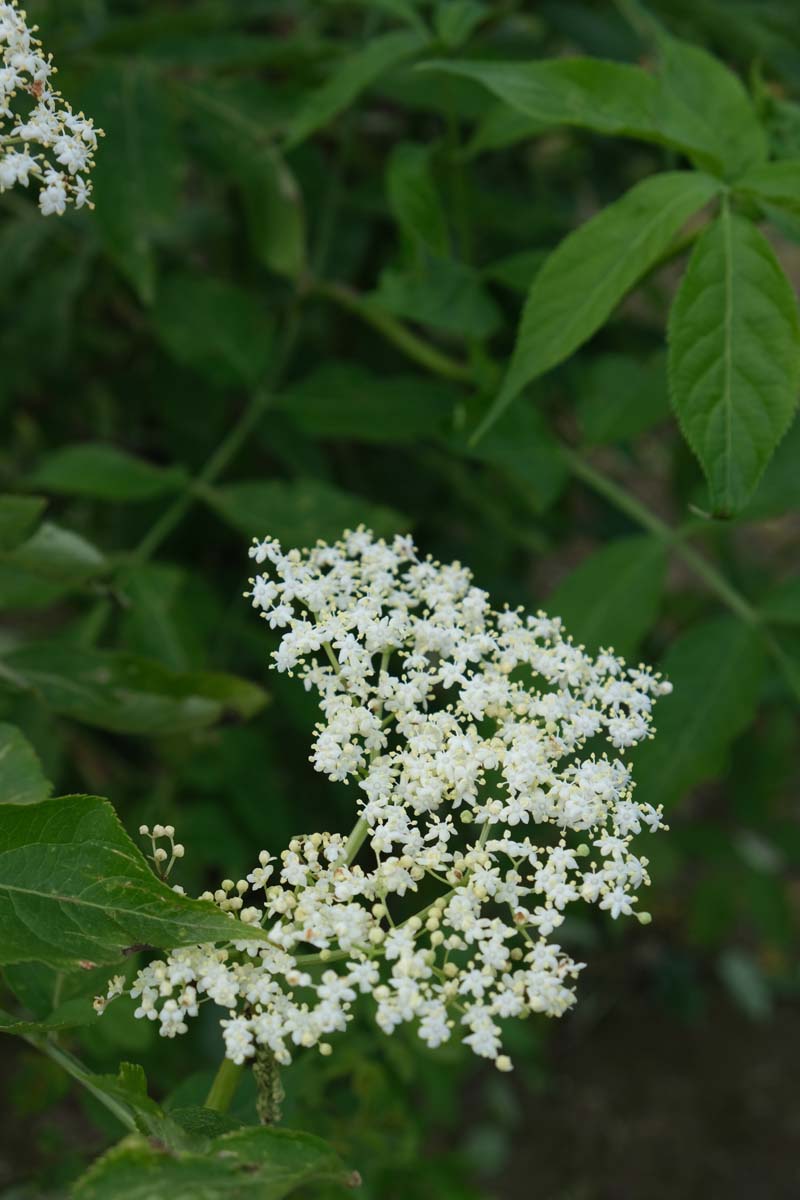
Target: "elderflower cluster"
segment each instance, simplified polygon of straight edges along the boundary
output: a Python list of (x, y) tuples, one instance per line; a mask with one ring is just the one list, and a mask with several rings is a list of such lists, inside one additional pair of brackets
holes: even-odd
[(91, 186), (86, 173), (92, 168), (98, 133), (91, 120), (80, 113), (76, 114), (49, 81), (56, 71), (49, 56), (45, 57), (34, 27), (28, 26), (25, 12), (19, 9), (15, 0), (0, 0), (0, 193), (18, 184), (27, 187), (32, 176), (39, 186), (39, 208), (44, 215), (63, 214), (69, 202), (79, 208), (90, 203)]
[(431, 1048), (456, 1037), (506, 1071), (512, 1066), (502, 1049), (502, 1021), (536, 1012), (559, 1017), (575, 1002), (574, 981), (582, 968), (552, 938), (571, 906), (595, 904), (612, 916), (650, 917), (636, 909), (638, 888), (648, 883), (647, 859), (633, 850), (634, 835), (663, 828), (660, 811), (636, 800), (624, 751), (651, 735), (652, 702), (671, 687), (642, 665), (630, 667), (608, 650), (593, 658), (564, 635), (559, 618), (506, 609), (496, 613), (465, 567), (419, 558), (409, 537), (387, 543), (361, 528), (334, 544), (285, 553), (271, 538), (252, 546), (251, 557), (268, 569), (251, 581), (251, 602), (281, 637), (273, 656), (276, 669), (297, 676), (318, 698), (321, 717), (313, 738), (311, 763), (331, 780), (353, 783), (357, 822), (349, 836), (328, 832), (295, 837), (277, 859), (264, 850), (248, 877), (205, 894), (237, 923), (266, 930), (268, 941), (237, 940), (234, 926), (230, 945), (181, 948), (141, 969), (129, 990), (138, 1001), (136, 1015), (158, 1021), (165, 1037), (182, 1033), (201, 1002), (210, 1001), (228, 1014), (221, 1021), (228, 1058), (240, 1064), (264, 1047), (286, 1064), (297, 1046), (331, 1050), (326, 1036), (346, 1028), (359, 996), (370, 997), (377, 1025), (388, 1034), (408, 1021)]

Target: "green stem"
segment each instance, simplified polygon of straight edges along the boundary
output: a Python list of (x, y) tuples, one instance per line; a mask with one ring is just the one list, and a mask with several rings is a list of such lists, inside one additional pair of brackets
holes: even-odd
[(136, 1131), (137, 1127), (134, 1119), (129, 1110), (123, 1104), (94, 1085), (91, 1081), (90, 1075), (75, 1057), (48, 1038), (29, 1037), (25, 1039), (29, 1044), (49, 1057), (61, 1067), (88, 1091), (130, 1131)]
[(760, 613), (729, 582), (717, 568), (683, 540), (683, 531), (674, 529), (654, 514), (620, 486), (589, 464), (583, 457), (567, 447), (562, 447), (562, 455), (572, 473), (605, 498), (614, 506), (657, 537), (670, 545), (677, 553), (731, 611), (747, 623), (756, 626), (761, 622)]
[(223, 1058), (218, 1069), (203, 1107), (222, 1113), (227, 1112), (233, 1099), (241, 1079), (243, 1071), (243, 1065), (236, 1064), (227, 1058)]
[(344, 309), (356, 315), (373, 327), (410, 358), (434, 373), (443, 377), (463, 382), (472, 382), (472, 371), (470, 366), (450, 357), (420, 338), (394, 317), (384, 311), (348, 286), (340, 283), (320, 281), (311, 286), (313, 292), (334, 302)]
[(369, 831), (369, 825), (365, 817), (361, 817), (357, 822), (349, 836), (342, 856), (341, 861), (344, 865), (348, 866), (353, 862), (365, 840)]

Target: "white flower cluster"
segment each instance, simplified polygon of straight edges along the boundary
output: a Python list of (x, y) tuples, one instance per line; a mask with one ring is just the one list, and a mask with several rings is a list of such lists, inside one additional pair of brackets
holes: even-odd
[(49, 56), (44, 56), (34, 27), (28, 27), (25, 12), (18, 8), (15, 0), (0, 0), (0, 193), (18, 184), (27, 187), (32, 176), (39, 184), (39, 207), (44, 215), (63, 214), (69, 202), (79, 208), (90, 203), (91, 186), (86, 173), (92, 168), (98, 133), (91, 120), (81, 113), (75, 114), (50, 82), (55, 69)]
[(159, 1020), (164, 1036), (181, 1033), (206, 997), (229, 1013), (222, 1023), (228, 1057), (241, 1064), (264, 1045), (284, 1064), (296, 1046), (330, 1048), (324, 1037), (346, 1027), (359, 993), (371, 996), (378, 1026), (389, 1034), (402, 1022), (414, 1022), (423, 1041), (434, 1048), (455, 1035), (504, 1071), (512, 1066), (501, 1045), (501, 1021), (535, 1012), (559, 1016), (575, 1002), (573, 982), (582, 967), (550, 939), (572, 904), (597, 904), (614, 918), (635, 913), (636, 890), (648, 881), (647, 860), (633, 852), (633, 835), (662, 827), (660, 811), (633, 799), (630, 771), (622, 758), (598, 751), (601, 740), (620, 752), (651, 735), (651, 705), (671, 687), (643, 666), (629, 668), (610, 651), (593, 659), (563, 634), (560, 619), (508, 610), (497, 613), (464, 566), (419, 559), (408, 537), (388, 544), (360, 528), (337, 543), (284, 554), (273, 539), (254, 545), (250, 554), (270, 571), (252, 580), (251, 602), (282, 636), (274, 657), (276, 669), (297, 675), (318, 694), (321, 713), (310, 762), (330, 779), (355, 783), (358, 820), (351, 834), (321, 833), (295, 838), (277, 860), (264, 850), (247, 880), (226, 880), (211, 898), (235, 920), (268, 929), (270, 942), (243, 941), (177, 950), (139, 972), (130, 991), (139, 1001), (136, 1015)]

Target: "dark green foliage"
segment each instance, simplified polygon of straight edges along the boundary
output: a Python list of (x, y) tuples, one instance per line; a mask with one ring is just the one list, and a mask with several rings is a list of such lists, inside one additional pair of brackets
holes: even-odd
[[(532, 1194), (507, 1163), (537, 1140), (523, 1122), (548, 1099), (545, 1044), (570, 1037), (587, 1063), (603, 1015), (646, 993), (649, 1023), (674, 1030), (721, 992), (753, 1023), (769, 1023), (796, 992), (797, 743), (800, 655), (797, 244), (800, 239), (800, 46), (792, 4), (512, 4), (449, 0), (203, 0), (202, 4), (28, 1), (67, 93), (106, 129), (97, 154), (95, 209), (42, 221), (22, 190), (0, 194), (0, 953), (4, 967), (0, 1027), (16, 1050), (10, 1092), (44, 1108), (63, 1093), (60, 1070), (84, 1087), (60, 1102), (70, 1154), (19, 1119), (8, 1136), (25, 1146), (8, 1196), (97, 1198), (342, 1197), (359, 1167), (364, 1200), (470, 1200)], [(146, 948), (222, 936), (227, 918), (159, 883), (100, 792), (132, 834), (141, 822), (172, 821), (188, 853), (174, 876), (191, 896), (250, 869), (261, 847), (277, 853), (297, 831), (350, 828), (351, 797), (313, 773), (306, 754), (315, 708), (290, 679), (266, 676), (275, 639), (244, 600), (252, 536), (306, 546), (362, 522), (385, 535), (412, 530), (422, 552), (468, 564), (496, 601), (559, 613), (577, 642), (657, 663), (675, 687), (659, 707), (657, 739), (632, 754), (642, 798), (666, 806), (671, 829), (652, 848), (652, 929), (565, 923), (566, 947), (592, 946), (586, 1007), (556, 1029), (533, 1019), (514, 1034), (515, 1081), (488, 1074), (454, 1043), (431, 1053), (404, 1030), (388, 1039), (365, 1022), (336, 1037), (331, 1058), (303, 1055), (284, 1073), (286, 1124), (309, 1134), (259, 1128), (251, 1077), (225, 1117), (203, 1106), (221, 1050), (213, 1022), (167, 1044), (121, 1000), (97, 1023), (90, 1002), (117, 970), (130, 977)], [(598, 1181), (571, 1153), (554, 1196), (671, 1195), (620, 1177)]]

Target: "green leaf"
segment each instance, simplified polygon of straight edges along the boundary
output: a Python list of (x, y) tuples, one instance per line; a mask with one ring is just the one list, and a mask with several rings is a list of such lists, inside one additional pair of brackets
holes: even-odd
[(380, 535), (387, 536), (410, 529), (409, 519), (400, 513), (311, 478), (286, 482), (274, 480), (241, 482), (207, 490), (204, 497), (212, 508), (237, 530), (249, 537), (275, 536), (287, 547), (313, 546), (318, 539), (329, 541), (336, 540), (346, 528), (354, 528), (363, 523)]
[(159, 563), (141, 563), (127, 570), (117, 580), (127, 602), (121, 623), (121, 633), (125, 648), (135, 653), (154, 658), (170, 668), (181, 670), (187, 667), (188, 658), (179, 627), (179, 621), (175, 613), (175, 603), (183, 585), (183, 573), (176, 567)]
[(659, 77), (667, 105), (670, 132), (690, 148), (693, 161), (705, 169), (715, 171), (721, 166), (726, 177), (734, 178), (750, 166), (767, 158), (767, 138), (751, 99), (738, 77), (716, 57), (700, 47), (687, 43), (662, 32), (658, 37), (660, 56)]
[(765, 140), (747, 96), (736, 77), (698, 48), (671, 39), (668, 47), (665, 42), (661, 76), (650, 75), (641, 68), (595, 58), (557, 58), (524, 62), (433, 60), (420, 67), (475, 80), (512, 108), (542, 127), (572, 125), (612, 136), (628, 136), (670, 147), (682, 152), (705, 169), (728, 176), (765, 157)]
[(686, 439), (700, 461), (709, 484), (714, 514), (728, 516), (742, 508), (753, 492), (777, 444), (792, 422), (800, 383), (800, 330), (794, 293), (764, 236), (748, 221), (730, 213), (726, 207), (696, 245), (669, 319), (671, 399)]
[(770, 205), (775, 205), (795, 216), (800, 216), (800, 158), (766, 163), (752, 168), (736, 181), (735, 193)]
[(504, 149), (521, 141), (527, 141), (538, 136), (552, 127), (548, 122), (527, 115), (523, 112), (499, 104), (488, 107), (478, 123), (465, 151), (470, 158), (487, 151)]
[(11, 551), (24, 542), (43, 513), (47, 503), (44, 497), (11, 495), (0, 495), (0, 552)]
[(637, 781), (637, 799), (667, 808), (686, 797), (693, 787), (716, 774), (722, 768), (730, 744), (752, 719), (758, 702), (764, 659), (763, 643), (756, 630), (732, 618), (726, 617), (696, 624), (673, 643), (659, 667), (673, 685), (673, 694), (660, 700), (656, 712), (656, 737), (633, 752), (634, 777)]
[(155, 736), (185, 733), (208, 726), (226, 718), (248, 719), (266, 703), (266, 694), (258, 686), (231, 675), (213, 672), (177, 672), (160, 663), (122, 652), (101, 651), (67, 644), (44, 643), (27, 645), (4, 656), (0, 662), (11, 673), (18, 686), (30, 689), (54, 712), (89, 725), (116, 732)]
[(634, 536), (617, 539), (588, 556), (558, 585), (545, 602), (548, 612), (563, 618), (567, 632), (593, 653), (602, 648), (613, 649), (624, 656), (631, 656), (654, 622), (661, 602), (666, 565), (666, 548), (662, 542), (647, 536)]
[(369, 302), (396, 316), (464, 337), (485, 338), (491, 336), (502, 323), (501, 311), (475, 271), (465, 264), (446, 258), (429, 256), (425, 263), (410, 270), (383, 269), (378, 289), (367, 297)]
[[(208, 902), (189, 899), (156, 878), (141, 853), (127, 836), (109, 802), (95, 796), (68, 796), (24, 807), (0, 806), (0, 964), (35, 961), (66, 968), (116, 964), (126, 948), (141, 944), (163, 949), (206, 942), (229, 942), (233, 933), (231, 920)], [(235, 938), (265, 940), (262, 930), (236, 923)]]
[(276, 407), (288, 414), (296, 426), (306, 435), (321, 438), (349, 438), (378, 443), (408, 443), (441, 432), (451, 415), (456, 401), (456, 394), (444, 383), (424, 375), (403, 375), (380, 376), (355, 363), (333, 363), (319, 367), (293, 384), (276, 399)]
[(73, 1191), (74, 1200), (243, 1200), (280, 1200), (306, 1185), (356, 1186), (359, 1181), (355, 1174), (346, 1170), (335, 1151), (323, 1141), (309, 1134), (280, 1129), (262, 1127), (237, 1129), (207, 1141), (201, 1152), (170, 1152), (139, 1137), (129, 1137), (98, 1160), (78, 1182)]
[(556, 366), (597, 331), (633, 285), (657, 262), (689, 217), (715, 196), (719, 186), (709, 177), (691, 172), (671, 172), (647, 178), (563, 240), (547, 260), (532, 285), (523, 313), (509, 370), (500, 393), (475, 434), (477, 440), (526, 384)]
[(456, 48), (468, 39), (478, 25), (491, 14), (489, 8), (476, 0), (439, 0), (434, 15), (434, 26), (437, 36), (445, 47)]
[(631, 439), (670, 416), (665, 355), (659, 354), (644, 362), (624, 354), (607, 354), (594, 357), (586, 370), (578, 378), (579, 395), (577, 408), (586, 443), (592, 445)]
[(19, 729), (10, 724), (0, 723), (0, 804), (25, 804), (36, 803), (47, 798), (52, 790), (52, 786), (46, 778), (37, 755)]
[(28, 1020), (0, 1010), (0, 1032), (20, 1036), (25, 1036), (55, 1033), (78, 1027), (90, 1025), (97, 1021), (97, 1015), (88, 996), (79, 996), (66, 1001), (45, 1018)]
[(446, 215), (435, 184), (431, 168), (431, 147), (404, 142), (396, 145), (391, 153), (387, 169), (387, 190), (391, 209), (400, 227), (411, 240), (426, 247), (434, 253), (447, 256), (450, 246)]
[(82, 496), (115, 501), (134, 501), (145, 500), (177, 489), (185, 482), (186, 474), (181, 468), (167, 468), (159, 467), (114, 446), (100, 443), (82, 443), (61, 447), (45, 456), (27, 479), (30, 484), (50, 493)]
[(420, 52), (429, 43), (426, 35), (415, 30), (389, 33), (372, 38), (365, 48), (352, 54), (339, 62), (328, 80), (302, 103), (290, 124), (287, 134), (286, 145), (293, 148), (318, 129), (326, 125), (386, 72), (400, 63)]
[(159, 288), (153, 315), (155, 331), (167, 351), (175, 360), (223, 386), (235, 383), (253, 386), (264, 373), (272, 350), (272, 323), (267, 309), (259, 297), (236, 285), (220, 279), (180, 273), (167, 277)]
[(756, 521), (782, 515), (800, 508), (800, 471), (796, 468), (800, 457), (800, 419), (795, 418), (789, 430), (782, 440), (767, 467), (750, 501), (738, 517), (742, 521)]
[(182, 92), (189, 111), (199, 120), (201, 137), (210, 148), (219, 166), (236, 184), (242, 201), (251, 245), (258, 258), (268, 269), (293, 278), (301, 277), (306, 267), (305, 219), (301, 193), (295, 178), (271, 138), (271, 132), (259, 119), (245, 95), (207, 80), (202, 87), (187, 87)]
[(81, 584), (107, 570), (108, 566), (107, 560), (99, 550), (79, 534), (50, 522), (44, 522), (28, 540), (14, 550), (2, 556), (0, 561), (16, 570), (29, 573), (45, 580)]
[(82, 95), (84, 105), (107, 134), (100, 144), (93, 174), (96, 207), (92, 222), (99, 231), (109, 255), (136, 290), (142, 302), (149, 304), (154, 300), (156, 281), (156, 246), (169, 236), (177, 213), (182, 166), (180, 150), (165, 93), (165, 82), (142, 57), (128, 60), (115, 59), (112, 65), (103, 66), (91, 77)]

